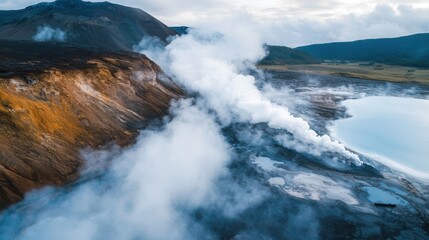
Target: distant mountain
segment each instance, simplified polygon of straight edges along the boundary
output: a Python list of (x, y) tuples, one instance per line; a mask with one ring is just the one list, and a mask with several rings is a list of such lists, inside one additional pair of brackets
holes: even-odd
[(265, 45), (268, 53), (266, 57), (260, 61), (260, 64), (267, 65), (271, 65), (294, 64), (316, 64), (322, 62), (309, 54), (303, 51), (294, 49), (288, 47), (280, 46), (275, 46)]
[(429, 68), (429, 33), (424, 33), (396, 38), (374, 39), (349, 42), (344, 42), (310, 45), (297, 48), (297, 50), (301, 50), (318, 58), (325, 60), (337, 60), (360, 61), (370, 61), (387, 64)]
[(191, 28), (190, 27), (184, 26), (174, 26), (170, 27), (170, 29), (176, 32), (176, 33), (180, 35), (184, 35), (188, 33), (187, 31)]
[(93, 47), (117, 50), (132, 50), (134, 45), (138, 44), (144, 36), (155, 36), (165, 42), (169, 36), (177, 35), (176, 33), (161, 22), (142, 10), (123, 6), (106, 2), (86, 2), (79, 0), (59, 0), (49, 3), (40, 3), (21, 10), (4, 11), (0, 11), (0, 40), (55, 41), (65, 42), (79, 46), (88, 47)]

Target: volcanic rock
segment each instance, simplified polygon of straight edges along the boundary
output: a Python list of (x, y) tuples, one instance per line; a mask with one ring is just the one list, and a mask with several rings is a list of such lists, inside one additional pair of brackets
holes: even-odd
[(180, 88), (164, 75), (160, 67), (143, 55), (129, 52), (120, 52), (114, 53), (80, 48), (58, 43), (45, 43), (0, 41), (0, 210), (22, 199), (27, 191), (47, 185), (63, 185), (76, 180), (83, 162), (81, 150), (85, 148), (96, 149), (113, 143), (123, 147), (133, 142), (139, 130), (153, 120), (163, 117), (167, 112), (171, 100), (180, 98), (183, 94)]

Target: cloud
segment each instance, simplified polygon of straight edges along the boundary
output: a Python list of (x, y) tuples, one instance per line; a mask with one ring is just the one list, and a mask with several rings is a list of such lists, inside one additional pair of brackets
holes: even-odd
[(0, 0), (0, 10), (20, 9), (27, 7), (27, 6), (35, 4), (41, 2), (37, 0)]
[(333, 15), (327, 15), (327, 17), (308, 17), (304, 14), (297, 16), (280, 16), (274, 19), (267, 19), (258, 23), (258, 28), (265, 37), (264, 41), (277, 45), (285, 45), (293, 47), (316, 43), (320, 43), (340, 41), (350, 41), (362, 39), (374, 38), (395, 37), (424, 32), (429, 32), (429, 27), (427, 24), (429, 17), (426, 13), (429, 9), (428, 5), (422, 8), (409, 4), (402, 4), (398, 5), (388, 4), (378, 4), (361, 13), (352, 12), (347, 14)]
[[(275, 0), (262, 1), (256, 0), (235, 0), (231, 1), (221, 0), (204, 0), (200, 1), (190, 0), (181, 1), (175, 0), (149, 1), (131, 0), (111, 0), (115, 3), (140, 8), (153, 15), (168, 25), (184, 25), (196, 27), (205, 27), (207, 22), (230, 17), (240, 11), (250, 16), (255, 27), (261, 34), (263, 41), (275, 45), (284, 45), (293, 47), (316, 43), (339, 41), (348, 41), (369, 38), (394, 37), (429, 31), (428, 18), (429, 2), (422, 0), (414, 0), (406, 2), (397, 0), (384, 0), (380, 1), (368, 0), (347, 1), (343, 0), (326, 0), (317, 2), (308, 0), (293, 0), (289, 1)], [(16, 1), (0, 0), (0, 9), (19, 9), (38, 2), (37, 0), (22, 0)], [(97, 3), (103, 0), (92, 0)]]
[(38, 27), (38, 29), (37, 33), (33, 36), (33, 40), (39, 42), (53, 41), (64, 42), (66, 39), (66, 32), (62, 31), (62, 30), (57, 28), (55, 29), (49, 26), (45, 26), (41, 27)]
[(355, 1), (327, 0), (315, 2), (307, 0), (303, 1), (291, 0), (293, 1), (271, 0), (262, 2), (255, 0), (214, 1), (210, 0), (200, 1), (187, 0), (187, 5), (175, 0), (166, 0), (159, 2), (144, 3), (130, 0), (120, 3), (142, 8), (157, 17), (168, 25), (186, 25), (196, 27), (205, 27), (206, 23), (215, 20), (230, 17), (240, 11), (250, 16), (255, 27), (261, 34), (263, 41), (270, 44), (294, 47), (310, 44), (337, 41), (347, 41), (370, 38), (395, 37), (424, 32), (429, 32), (428, 18), (429, 2), (420, 0), (415, 0), (406, 2), (391, 0), (376, 1), (360, 0)]

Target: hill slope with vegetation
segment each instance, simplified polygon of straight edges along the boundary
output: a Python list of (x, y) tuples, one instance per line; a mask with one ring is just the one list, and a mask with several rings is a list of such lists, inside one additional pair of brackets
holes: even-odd
[(280, 46), (274, 46), (266, 45), (267, 55), (265, 58), (260, 61), (260, 64), (265, 65), (271, 65), (294, 64), (316, 64), (322, 62), (309, 54), (303, 51), (294, 49), (288, 47)]
[(352, 42), (342, 42), (310, 45), (297, 48), (297, 50), (303, 51), (320, 59), (325, 60), (365, 61), (375, 62), (387, 64), (407, 66), (429, 68), (429, 33), (422, 33), (403, 37), (395, 38), (361, 40)]

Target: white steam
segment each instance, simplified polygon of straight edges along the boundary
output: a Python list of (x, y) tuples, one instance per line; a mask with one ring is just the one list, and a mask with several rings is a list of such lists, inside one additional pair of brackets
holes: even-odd
[(38, 27), (38, 29), (37, 33), (33, 36), (33, 40), (39, 42), (56, 41), (60, 42), (64, 42), (65, 41), (67, 36), (66, 34), (67, 33), (62, 30), (58, 28), (53, 28), (49, 26), (45, 26), (41, 27)]
[(295, 117), (290, 113), (287, 107), (272, 102), (255, 86), (255, 77), (245, 72), (253, 68), (255, 62), (264, 56), (263, 42), (255, 32), (245, 24), (238, 27), (221, 29), (222, 34), (209, 34), (194, 30), (190, 30), (188, 35), (176, 39), (167, 46), (163, 55), (156, 51), (142, 51), (146, 54), (157, 59), (159, 63), (173, 75), (175, 79), (188, 89), (201, 95), (208, 108), (214, 110), (224, 125), (234, 122), (267, 123), (270, 128), (285, 130), (292, 134), (294, 138), (286, 137), (279, 137), (279, 142), (285, 146), (303, 152), (318, 155), (324, 152), (330, 152), (339, 153), (358, 165), (362, 164), (357, 155), (347, 150), (344, 145), (326, 135), (320, 136), (310, 128), (309, 124), (301, 118)]
[[(212, 117), (185, 100), (176, 108), (173, 119), (161, 132), (147, 131), (143, 132), (136, 145), (122, 154), (114, 160), (113, 165), (107, 174), (99, 179), (94, 179), (75, 187), (70, 193), (64, 192), (58, 197), (52, 198), (46, 208), (39, 210), (27, 211), (27, 215), (14, 222), (10, 219), (7, 226), (0, 226), (0, 239), (123, 239), (190, 239), (188, 228), (197, 226), (188, 225), (185, 217), (181, 215), (181, 209), (192, 209), (210, 202), (214, 181), (223, 173), (230, 158), (230, 150)], [(27, 199), (34, 205), (34, 199)], [(43, 191), (38, 197), (43, 196)]]
[[(175, 239), (215, 239), (211, 230), (191, 219), (194, 209), (210, 209), (226, 218), (234, 218), (249, 207), (261, 201), (267, 193), (255, 187), (260, 186), (248, 179), (233, 181), (227, 165), (234, 156), (221, 133), (220, 125), (226, 126), (232, 123), (265, 123), (279, 134), (275, 139), (285, 146), (300, 151), (316, 155), (326, 152), (339, 153), (360, 165), (358, 157), (345, 149), (343, 145), (325, 136), (319, 136), (303, 119), (292, 116), (287, 107), (271, 101), (255, 86), (256, 78), (248, 72), (255, 71), (254, 64), (265, 54), (261, 39), (248, 25), (235, 22), (234, 26), (207, 33), (191, 30), (190, 34), (175, 39), (163, 49), (155, 39), (145, 39), (136, 49), (143, 51), (159, 63), (174, 79), (196, 95), (197, 105), (185, 100), (173, 105), (173, 120), (166, 122), (161, 131), (143, 131), (136, 144), (113, 158), (105, 173), (100, 168), (109, 154), (89, 155), (89, 168), (83, 172), (85, 180), (69, 189), (39, 191), (26, 198), (20, 209), (12, 208), (0, 216), (0, 239)], [(58, 38), (47, 29), (47, 39)], [(103, 174), (93, 177), (94, 172)]]

